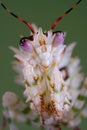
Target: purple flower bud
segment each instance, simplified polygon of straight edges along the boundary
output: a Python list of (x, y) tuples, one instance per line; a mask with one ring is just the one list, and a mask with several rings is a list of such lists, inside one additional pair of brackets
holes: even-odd
[(23, 38), (21, 39), (19, 44), (21, 48), (25, 51), (33, 52), (32, 51), (32, 46), (29, 39), (27, 38)]
[(55, 38), (54, 45), (56, 46), (62, 44), (63, 44), (65, 36), (65, 33), (63, 32), (57, 32)]

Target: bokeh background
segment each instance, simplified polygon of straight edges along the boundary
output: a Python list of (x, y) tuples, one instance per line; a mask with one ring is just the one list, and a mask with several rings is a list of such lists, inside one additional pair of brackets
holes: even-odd
[[(9, 46), (13, 46), (18, 47), (18, 44), (20, 39), (20, 35), (28, 36), (29, 35), (29, 31), (27, 27), (23, 24), (5, 12), (1, 6), (0, 7), (0, 123), (1, 125), (2, 109), (2, 95), (3, 95), (5, 91), (11, 91), (15, 92), (20, 96), (22, 95), (22, 91), (20, 87), (20, 86), (15, 83), (14, 82), (14, 78), (16, 74), (12, 69), (11, 67), (11, 63), (13, 60), (13, 54), (9, 48)], [(38, 27), (42, 27), (44, 31), (45, 30), (49, 30), (50, 27), (54, 20), (69, 8), (77, 0), (71, 0), (73, 1), (67, 0), (2, 0), (3, 3), (14, 12), (18, 15), (22, 17), (31, 23), (35, 23)], [(56, 30), (60, 30), (68, 33), (65, 41), (67, 43), (65, 44), (75, 41), (77, 42), (77, 45), (74, 51), (73, 55), (77, 55), (81, 60), (82, 71), (87, 75), (87, 0), (83, 0), (77, 8), (75, 9), (60, 22), (55, 29)], [(33, 130), (35, 129), (36, 130), (36, 128), (22, 124), (18, 124), (19, 130), (25, 130), (23, 129), (29, 130), (27, 129)], [(87, 119), (84, 119), (80, 126), (81, 130), (87, 130)], [(5, 130), (9, 130), (8, 126)]]

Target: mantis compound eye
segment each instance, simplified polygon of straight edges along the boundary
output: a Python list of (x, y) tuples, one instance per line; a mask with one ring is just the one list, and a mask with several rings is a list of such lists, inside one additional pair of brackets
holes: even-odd
[(65, 37), (65, 33), (61, 31), (56, 31), (58, 32), (53, 32), (55, 33), (55, 37), (54, 44), (56, 46), (62, 44), (63, 44)]
[(32, 48), (33, 50), (30, 40), (27, 38), (25, 37), (21, 39), (19, 43), (20, 47), (25, 51), (27, 51), (32, 52)]

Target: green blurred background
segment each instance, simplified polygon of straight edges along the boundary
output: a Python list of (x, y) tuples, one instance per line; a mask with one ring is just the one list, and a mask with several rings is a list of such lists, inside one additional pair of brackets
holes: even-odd
[[(27, 36), (29, 35), (29, 31), (26, 26), (5, 12), (1, 6), (0, 7), (0, 125), (1, 123), (1, 119), (2, 113), (1, 115), (2, 107), (2, 96), (5, 91), (11, 91), (15, 92), (21, 96), (22, 95), (22, 91), (19, 86), (15, 83), (14, 82), (14, 76), (17, 74), (12, 70), (11, 66), (11, 62), (13, 61), (13, 54), (9, 48), (7, 47), (11, 46), (9, 45), (18, 47), (18, 44), (20, 39), (20, 35), (24, 35)], [(54, 20), (69, 8), (77, 0), (71, 0), (73, 1), (67, 0), (20, 0), (2, 0), (5, 5), (18, 15), (22, 17), (31, 23), (35, 23), (38, 27), (42, 27), (44, 31), (45, 30), (49, 30), (50, 27)], [(72, 55), (76, 55), (80, 57), (81, 61), (82, 71), (87, 75), (87, 28), (87, 0), (83, 0), (77, 8), (75, 9), (59, 23), (55, 29), (56, 30), (60, 30), (66, 32), (67, 32), (67, 36), (65, 42), (68, 43), (75, 41), (77, 42), (77, 45), (74, 51), (74, 54)], [(35, 129), (36, 130), (36, 128), (29, 126), (24, 125), (22, 124), (18, 124), (20, 130), (25, 130), (23, 129), (29, 130), (27, 129), (33, 130)], [(87, 130), (87, 118), (85, 121), (84, 119), (82, 123), (80, 126), (81, 130)], [(8, 130), (8, 127), (5, 129)]]

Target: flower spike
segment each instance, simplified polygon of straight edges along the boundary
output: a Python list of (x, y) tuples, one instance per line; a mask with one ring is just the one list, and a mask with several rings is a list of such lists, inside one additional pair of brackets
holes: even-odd
[(51, 27), (52, 31), (60, 21), (69, 13), (76, 7), (77, 7), (77, 5), (83, 0), (80, 0), (78, 1), (69, 9), (59, 17), (55, 20)]
[(26, 25), (31, 31), (33, 34), (35, 32), (34, 29), (30, 23), (26, 21), (22, 18), (18, 16), (12, 12), (0, 1), (0, 5), (10, 14), (14, 17), (17, 18), (17, 19), (25, 24), (26, 24)]

